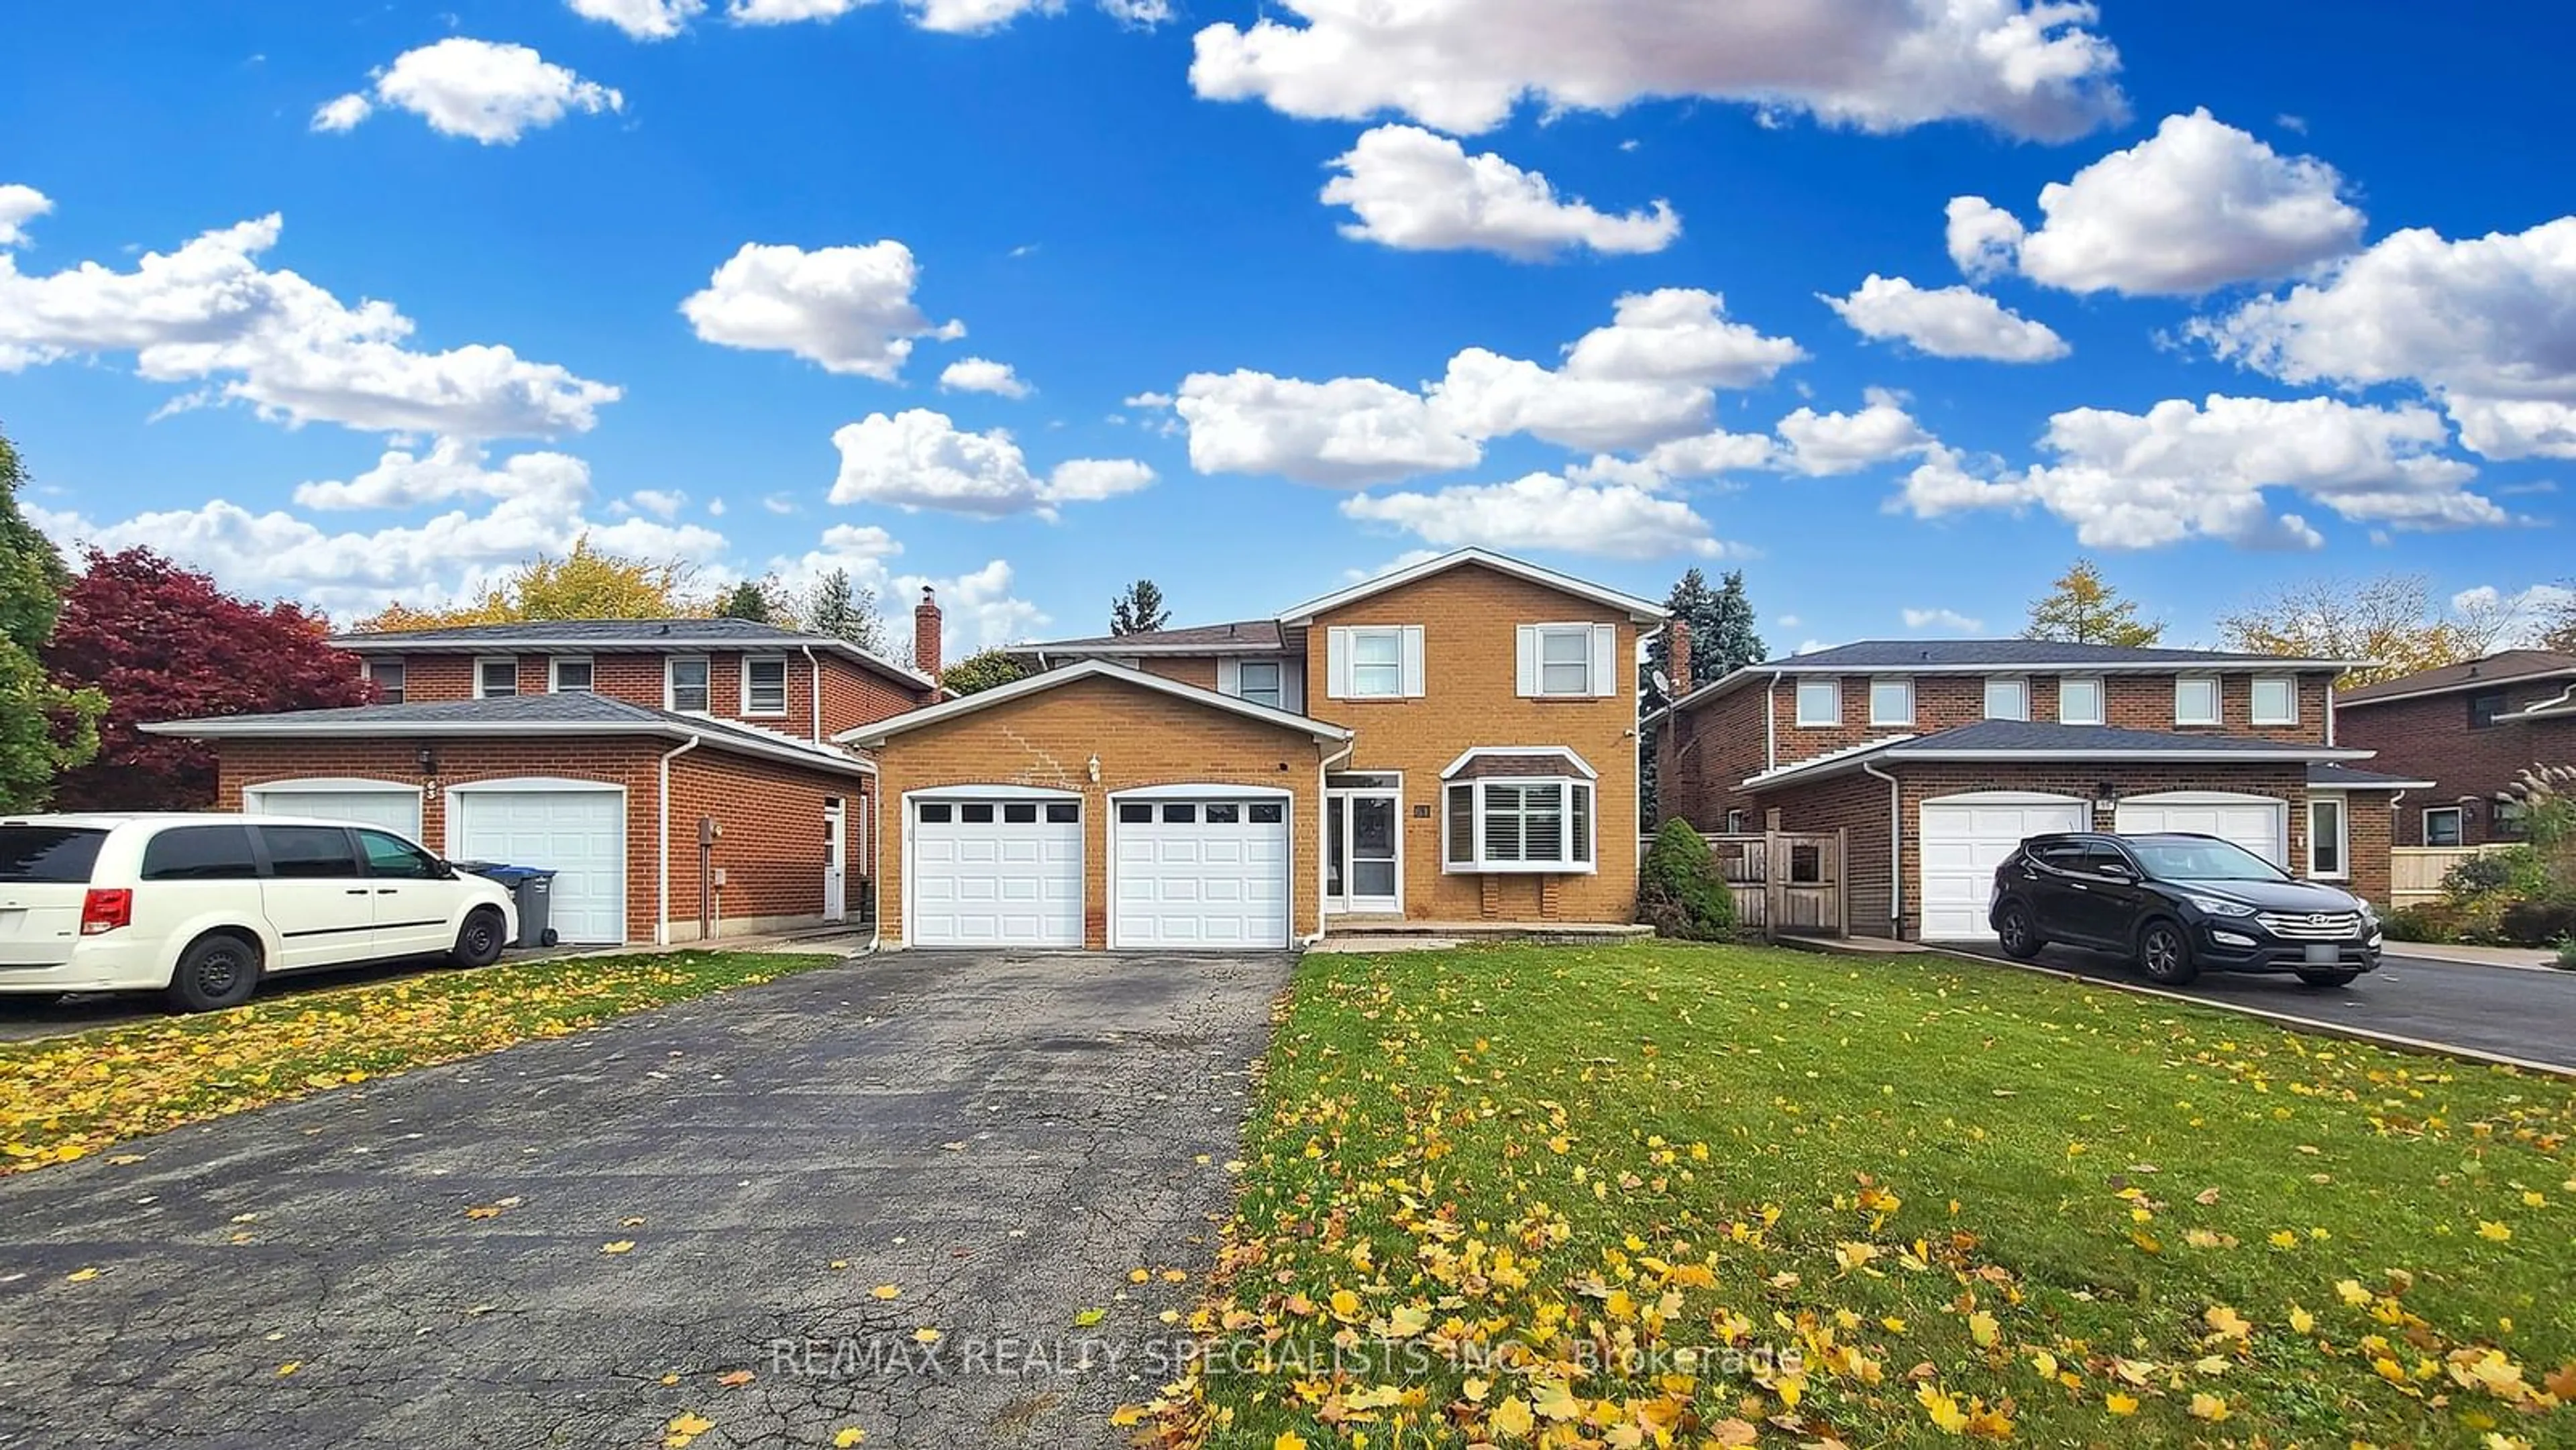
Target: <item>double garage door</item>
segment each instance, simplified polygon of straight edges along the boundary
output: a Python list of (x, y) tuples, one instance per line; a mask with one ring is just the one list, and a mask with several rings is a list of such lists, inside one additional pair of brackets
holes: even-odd
[[(1925, 940), (1982, 941), (1994, 938), (1987, 916), (1995, 869), (2030, 835), (2093, 829), (2090, 802), (2068, 797), (1998, 792), (1930, 800), (1921, 805), (1921, 935)], [(2287, 865), (2287, 802), (2272, 798), (2210, 792), (2183, 792), (2138, 796), (2118, 803), (2113, 829), (2125, 835), (2172, 831), (2213, 835), (2232, 842), (2277, 865)]]
[[(1228, 949), (1285, 947), (1290, 941), (1288, 801), (1283, 797), (1250, 798), (1210, 788), (1170, 788), (1111, 798), (1107, 825), (1109, 945), (1121, 949)], [(1079, 948), (1085, 944), (1087, 806), (1074, 796), (1000, 789), (988, 794), (961, 789), (911, 799), (907, 939), (912, 946)]]

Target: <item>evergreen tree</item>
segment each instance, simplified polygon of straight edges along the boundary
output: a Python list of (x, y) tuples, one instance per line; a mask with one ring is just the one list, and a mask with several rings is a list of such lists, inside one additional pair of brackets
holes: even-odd
[(5, 436), (0, 436), (0, 811), (22, 812), (40, 809), (49, 801), (60, 773), (85, 763), (97, 753), (99, 721), (107, 709), (107, 699), (94, 688), (67, 689), (52, 680), (39, 656), (54, 634), (70, 577), (57, 549), (21, 514), (16, 495), (26, 479), (16, 452)]
[(878, 596), (873, 588), (856, 585), (846, 569), (835, 568), (818, 579), (802, 611), (806, 628), (815, 633), (841, 638), (881, 657), (889, 657), (886, 624), (878, 608)]
[[(1767, 658), (1767, 646), (1760, 636), (1741, 570), (1727, 571), (1717, 589), (1712, 589), (1701, 570), (1692, 566), (1675, 585), (1665, 601), (1673, 622), (1685, 625), (1690, 633), (1694, 680), (1702, 684)], [(1669, 630), (1657, 633), (1648, 645), (1647, 668), (1672, 676)]]
[(745, 580), (729, 591), (716, 610), (719, 617), (763, 623), (774, 623), (769, 598), (759, 581)]
[(2024, 639), (2120, 646), (2134, 648), (2152, 646), (2160, 640), (2165, 625), (2160, 621), (2142, 621), (2137, 617), (2139, 606), (2107, 583), (2093, 560), (2078, 558), (2054, 584), (2049, 594), (2031, 604)]
[(1156, 632), (1167, 624), (1170, 614), (1159, 588), (1149, 579), (1139, 579), (1112, 603), (1111, 634), (1120, 636)]
[(998, 648), (989, 648), (968, 656), (947, 667), (940, 681), (949, 690), (960, 696), (974, 694), (1022, 679), (1033, 672), (1024, 662)]

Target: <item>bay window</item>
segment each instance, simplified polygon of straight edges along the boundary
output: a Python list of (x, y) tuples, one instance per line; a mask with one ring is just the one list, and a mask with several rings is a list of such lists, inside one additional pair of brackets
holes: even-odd
[(1491, 778), (1453, 782), (1446, 787), (1444, 862), (1451, 872), (1590, 872), (1594, 870), (1595, 794), (1590, 781), (1566, 779)]

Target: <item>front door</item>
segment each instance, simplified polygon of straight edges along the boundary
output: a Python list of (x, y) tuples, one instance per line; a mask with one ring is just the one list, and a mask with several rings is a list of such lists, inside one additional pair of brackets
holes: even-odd
[(827, 921), (837, 923), (846, 920), (846, 856), (847, 816), (843, 797), (828, 797), (825, 802), (824, 817), (825, 857), (824, 880), (824, 915)]
[(1336, 913), (1400, 915), (1402, 911), (1400, 841), (1401, 794), (1393, 789), (1329, 790), (1326, 797), (1325, 910)]

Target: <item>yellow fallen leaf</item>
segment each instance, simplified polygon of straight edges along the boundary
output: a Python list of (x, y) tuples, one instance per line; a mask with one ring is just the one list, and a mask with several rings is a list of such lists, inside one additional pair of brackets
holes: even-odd
[(2139, 1407), (2139, 1402), (2136, 1397), (2113, 1391), (2105, 1396), (2104, 1407), (2111, 1415), (2123, 1417), (2133, 1415)]
[(2288, 1320), (2295, 1333), (2306, 1334), (2313, 1331), (2315, 1322), (2314, 1314), (2293, 1303), (2288, 1309)]
[(1284, 1430), (1277, 1435), (1272, 1443), (1272, 1450), (1307, 1450), (1308, 1442), (1293, 1430)]
[(718, 1377), (717, 1384), (727, 1387), (736, 1387), (753, 1382), (755, 1378), (755, 1373), (747, 1368), (729, 1372)]
[(915, 1330), (913, 1337), (916, 1342), (927, 1345), (938, 1341), (942, 1336), (941, 1331), (935, 1328), (926, 1326)]
[(295, 1374), (300, 1368), (300, 1361), (289, 1361), (280, 1365), (275, 1372), (276, 1377), (283, 1378)]
[(900, 1286), (892, 1283), (885, 1283), (874, 1287), (870, 1292), (872, 1296), (880, 1300), (891, 1300), (899, 1297), (902, 1292)]
[(602, 1246), (601, 1253), (611, 1255), (618, 1255), (628, 1253), (636, 1246), (632, 1240), (619, 1240), (606, 1243)]
[(2192, 1417), (2212, 1423), (2222, 1422), (2230, 1418), (2232, 1413), (2226, 1401), (2221, 1397), (2203, 1392), (2194, 1394), (2187, 1411)]
[(75, 1283), (86, 1282), (96, 1278), (100, 1271), (94, 1267), (86, 1267), (67, 1274), (65, 1281)]
[(2476, 1232), (2482, 1237), (2494, 1241), (2506, 1241), (2512, 1237), (2512, 1230), (2504, 1223), (2492, 1221), (2480, 1221)]
[(863, 1443), (865, 1438), (865, 1431), (856, 1425), (840, 1429), (835, 1435), (832, 1442), (836, 1450), (848, 1450)]
[(1509, 1396), (1497, 1405), (1487, 1420), (1487, 1427), (1499, 1436), (1514, 1439), (1528, 1439), (1535, 1427), (1535, 1416), (1529, 1404), (1519, 1396)]

